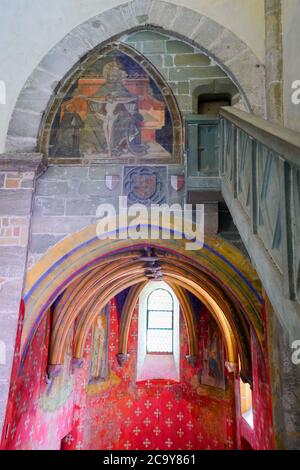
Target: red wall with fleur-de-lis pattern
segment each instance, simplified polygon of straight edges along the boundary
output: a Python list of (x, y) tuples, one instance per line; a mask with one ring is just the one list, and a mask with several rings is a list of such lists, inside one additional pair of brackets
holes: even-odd
[[(236, 430), (237, 421), (234, 394), (234, 377), (226, 372), (226, 391), (199, 384), (198, 373), (202, 358), (200, 353), (196, 367), (190, 366), (185, 357), (188, 351), (187, 336), (183, 320), (181, 323), (180, 346), (181, 351), (180, 382), (156, 380), (136, 382), (138, 310), (134, 313), (129, 334), (129, 360), (121, 368), (117, 362), (119, 318), (117, 304), (114, 299), (110, 306), (110, 331), (108, 347), (108, 379), (97, 384), (88, 384), (91, 332), (87, 340), (84, 366), (79, 369), (71, 369), (72, 332), (64, 373), (51, 384), (46, 384), (46, 377), (50, 324), (50, 313), (42, 322), (30, 345), (21, 375), (17, 376), (17, 366), (13, 371), (7, 415), (2, 440), (2, 448), (9, 449), (147, 449), (171, 450), (206, 449), (231, 449), (237, 447)], [(270, 448), (272, 429), (269, 425), (269, 408), (265, 413), (259, 414), (256, 423), (258, 431), (248, 431), (253, 448)], [(264, 410), (266, 403), (267, 385), (265, 384), (262, 396), (256, 393), (254, 402), (259, 410)], [(202, 305), (199, 316), (204, 323), (210, 315)], [(256, 384), (259, 391), (261, 378), (257, 376)], [(16, 348), (18, 353), (20, 337), (17, 337)], [(265, 434), (261, 433), (262, 428), (268, 429)], [(257, 346), (253, 340), (253, 348)]]
[[(138, 330), (138, 309), (136, 309), (130, 328), (128, 348), (130, 360), (120, 367), (115, 360), (115, 356), (118, 351), (118, 324), (117, 305), (113, 302), (111, 306), (111, 317), (109, 351), (110, 374), (108, 382), (90, 387), (86, 403), (84, 432), (84, 447), (91, 449), (168, 449), (172, 450), (207, 449), (219, 449), (230, 448), (235, 445), (235, 418), (232, 380), (228, 379), (227, 392), (199, 385), (198, 374), (201, 357), (195, 367), (190, 365), (185, 357), (188, 352), (187, 335), (183, 320), (181, 324), (181, 366), (180, 381), (150, 380), (136, 383), (136, 374)], [(208, 314), (203, 308), (203, 316)]]

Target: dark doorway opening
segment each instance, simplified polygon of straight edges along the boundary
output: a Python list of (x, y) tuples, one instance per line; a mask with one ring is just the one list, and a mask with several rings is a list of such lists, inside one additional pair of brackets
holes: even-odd
[(218, 115), (221, 107), (226, 106), (231, 106), (231, 96), (228, 94), (206, 94), (198, 96), (198, 114), (207, 115)]

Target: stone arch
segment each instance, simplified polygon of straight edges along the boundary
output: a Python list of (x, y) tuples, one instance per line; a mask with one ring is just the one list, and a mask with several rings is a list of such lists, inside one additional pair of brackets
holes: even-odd
[(241, 92), (247, 104), (249, 110), (261, 116), (265, 116), (265, 79), (264, 66), (248, 46), (233, 33), (213, 20), (190, 9), (161, 0), (145, 1), (134, 0), (106, 11), (90, 19), (75, 28), (48, 52), (35, 69), (26, 82), (19, 96), (10, 121), (6, 143), (6, 151), (10, 152), (17, 151), (29, 152), (36, 151), (38, 135), (43, 114), (48, 105), (60, 82), (67, 79), (74, 66), (89, 52), (97, 46), (116, 39), (126, 33), (145, 28), (158, 28), (183, 40), (192, 44), (214, 59), (221, 68), (230, 76)]
[[(113, 297), (124, 289), (147, 281), (144, 262), (140, 253), (148, 246), (162, 253), (161, 268), (166, 282), (189, 291), (201, 300), (215, 316), (227, 339), (228, 349), (231, 353), (229, 360), (235, 358), (235, 341), (242, 361), (243, 376), (250, 380), (249, 332), (247, 324), (252, 326), (262, 346), (263, 344), (264, 328), (261, 315), (262, 303), (259, 280), (249, 261), (235, 248), (217, 237), (206, 236), (202, 250), (187, 252), (183, 232), (181, 239), (161, 240), (150, 241), (146, 238), (135, 241), (116, 237), (99, 239), (96, 235), (96, 224), (89, 227), (66, 238), (50, 249), (47, 253), (28, 273), (24, 293), (24, 299), (26, 312), (21, 344), (22, 367), (28, 346), (38, 327), (41, 320), (55, 300), (67, 289), (68, 305), (63, 302), (64, 308), (58, 311), (53, 321), (54, 328), (52, 334), (50, 352), (50, 364), (55, 365), (63, 364), (66, 335), (78, 317), (75, 339), (75, 357), (79, 360), (82, 356), (85, 339), (96, 314)], [(115, 225), (117, 231), (122, 233), (129, 227), (120, 218)], [(139, 227), (150, 227), (145, 223), (139, 222)], [(161, 225), (161, 232), (170, 229)], [(172, 230), (177, 233), (177, 225)]]

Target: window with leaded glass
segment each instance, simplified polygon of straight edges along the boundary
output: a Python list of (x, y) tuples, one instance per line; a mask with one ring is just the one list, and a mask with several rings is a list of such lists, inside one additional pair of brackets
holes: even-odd
[(146, 337), (147, 349), (147, 353), (173, 353), (173, 343), (174, 305), (172, 295), (165, 289), (158, 288), (152, 291), (149, 295), (147, 301), (147, 333)]

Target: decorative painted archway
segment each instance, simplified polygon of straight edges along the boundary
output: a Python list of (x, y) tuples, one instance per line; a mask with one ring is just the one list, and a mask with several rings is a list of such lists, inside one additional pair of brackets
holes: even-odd
[[(27, 348), (42, 318), (56, 299), (64, 292), (64, 300), (56, 311), (53, 321), (49, 360), (49, 365), (58, 366), (63, 363), (68, 332), (77, 319), (74, 354), (76, 359), (82, 358), (86, 337), (97, 314), (115, 295), (129, 287), (137, 289), (148, 281), (143, 254), (146, 248), (154, 249), (159, 260), (163, 279), (181, 294), (185, 291), (191, 292), (205, 304), (214, 316), (222, 332), (229, 362), (236, 362), (238, 352), (242, 366), (242, 376), (251, 382), (251, 364), (249, 344), (249, 324), (253, 328), (262, 346), (264, 330), (261, 315), (262, 300), (260, 292), (260, 283), (249, 261), (235, 248), (218, 237), (207, 237), (201, 250), (187, 252), (183, 233), (181, 239), (160, 240), (139, 239), (141, 240), (121, 239), (116, 236), (112, 239), (99, 239), (96, 235), (96, 224), (64, 239), (48, 251), (46, 255), (28, 272), (24, 298), (26, 312), (21, 344), (21, 367), (26, 355)], [(196, 355), (193, 320), (187, 305), (182, 305), (189, 334), (190, 355)], [(130, 322), (131, 308), (122, 317), (120, 343), (120, 353), (126, 354), (126, 336)], [(118, 233), (123, 232), (128, 226), (118, 226)], [(162, 231), (169, 228), (161, 226)]]
[[(32, 73), (25, 84), (19, 96), (9, 124), (6, 145), (6, 151), (32, 152), (38, 149), (39, 134), (43, 120), (45, 109), (50, 108), (53, 91), (63, 82), (67, 81), (77, 64), (93, 49), (118, 39), (123, 34), (147, 28), (154, 28), (173, 35), (193, 45), (214, 59), (219, 66), (224, 70), (238, 87), (250, 111), (261, 116), (265, 116), (265, 79), (264, 66), (248, 46), (229, 30), (207, 17), (187, 8), (159, 0), (151, 2), (140, 2), (132, 1), (101, 13), (75, 28), (50, 50)], [(43, 83), (38, 79), (43, 73)]]

